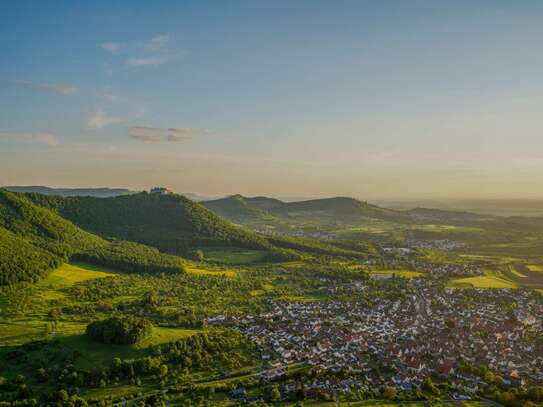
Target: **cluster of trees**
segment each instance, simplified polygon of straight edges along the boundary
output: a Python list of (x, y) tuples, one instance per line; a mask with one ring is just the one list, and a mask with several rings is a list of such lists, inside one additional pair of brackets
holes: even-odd
[[(117, 310), (130, 315), (145, 317), (163, 325), (174, 327), (197, 328), (202, 326), (202, 320), (209, 316), (223, 314), (259, 313), (263, 311), (263, 298), (249, 294), (260, 287), (258, 280), (246, 278), (228, 278), (188, 273), (169, 273), (135, 274), (121, 274), (111, 278), (104, 278), (88, 280), (68, 289), (71, 296), (80, 302), (62, 307), (63, 314), (68, 318), (87, 318), (93, 320)], [(120, 297), (135, 299), (119, 303), (116, 299)]]
[(146, 319), (134, 317), (112, 317), (105, 320), (97, 321), (90, 323), (86, 329), (86, 334), (95, 340), (103, 343), (120, 344), (134, 344), (151, 335), (152, 331), (152, 323)]
[(184, 271), (182, 259), (176, 256), (162, 253), (157, 249), (133, 242), (121, 241), (112, 241), (104, 245), (74, 254), (73, 259), (109, 267), (119, 270), (130, 272), (147, 273), (163, 273), (180, 272)]

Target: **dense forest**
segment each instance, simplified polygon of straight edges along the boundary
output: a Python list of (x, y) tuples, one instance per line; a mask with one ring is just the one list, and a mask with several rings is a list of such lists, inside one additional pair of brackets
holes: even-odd
[(83, 260), (91, 263), (109, 266), (128, 272), (178, 272), (183, 270), (183, 262), (181, 258), (165, 254), (154, 248), (131, 242), (116, 241), (110, 242), (83, 230), (50, 209), (36, 205), (25, 195), (10, 192), (0, 188), (0, 250), (2, 254), (0, 258), (0, 285), (11, 285), (21, 281), (34, 282), (64, 262), (73, 259)]
[(233, 225), (219, 217), (201, 205), (179, 195), (167, 195), (149, 194), (145, 192), (128, 196), (120, 196), (112, 198), (76, 197), (63, 198), (33, 194), (28, 195), (35, 203), (52, 209), (84, 229), (105, 237), (133, 241), (155, 247), (162, 251), (180, 255), (187, 255), (193, 246), (224, 246), (254, 249), (269, 249), (270, 245), (265, 239), (243, 228)]
[(35, 246), (26, 240), (0, 227), (0, 285), (10, 285), (20, 281), (27, 281), (34, 282), (48, 271), (61, 265), (61, 259), (57, 256)]
[(81, 229), (68, 220), (65, 219), (49, 209), (36, 205), (24, 195), (10, 192), (4, 189), (0, 189), (0, 225), (14, 234), (24, 238), (34, 245), (53, 253), (66, 260), (75, 252), (95, 247), (104, 244), (104, 240)]
[(129, 272), (147, 273), (152, 272), (179, 272), (183, 271), (183, 262), (181, 258), (176, 256), (162, 253), (157, 249), (133, 242), (119, 241), (112, 241), (105, 245), (87, 250), (74, 255), (72, 259), (88, 262), (94, 264), (110, 267), (114, 269)]

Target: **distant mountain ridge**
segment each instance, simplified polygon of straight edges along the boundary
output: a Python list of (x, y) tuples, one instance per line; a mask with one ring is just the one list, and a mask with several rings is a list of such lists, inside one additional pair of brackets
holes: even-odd
[(37, 193), (45, 195), (50, 195), (67, 197), (72, 196), (81, 196), (104, 197), (110, 197), (133, 194), (139, 192), (123, 188), (111, 188), (107, 187), (87, 188), (54, 188), (43, 186), (6, 186), (4, 188), (11, 192), (26, 193)]
[(286, 202), (274, 198), (262, 197), (245, 197), (238, 194), (225, 198), (201, 202), (201, 204), (219, 215), (236, 222), (263, 220), (273, 218), (309, 217), (314, 216), (329, 217), (346, 221), (364, 218), (387, 219), (398, 219), (406, 216), (402, 212), (381, 208), (372, 204), (349, 197), (338, 197), (314, 199), (302, 201)]

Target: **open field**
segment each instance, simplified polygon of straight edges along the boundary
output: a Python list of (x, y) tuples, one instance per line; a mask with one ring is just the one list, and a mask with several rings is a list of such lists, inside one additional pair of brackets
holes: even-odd
[(543, 265), (527, 265), (527, 267), (530, 271), (539, 272), (543, 272)]
[(514, 282), (498, 276), (488, 275), (484, 275), (482, 276), (471, 277), (455, 279), (449, 282), (448, 286), (455, 288), (517, 288), (520, 286)]
[(102, 267), (83, 263), (72, 263), (70, 264), (64, 264), (60, 267), (49, 274), (46, 279), (43, 280), (38, 284), (44, 287), (49, 286), (54, 287), (69, 286), (74, 284), (80, 282), (92, 279), (107, 277), (115, 275), (113, 271)]
[(185, 270), (189, 273), (197, 275), (220, 276), (225, 277), (232, 278), (236, 277), (237, 273), (236, 271), (228, 269), (229, 270), (222, 269), (216, 268), (218, 269), (205, 268), (200, 266), (192, 265), (185, 266)]
[(504, 272), (507, 276), (509, 278), (516, 283), (528, 288), (543, 288), (543, 272), (538, 271), (539, 265), (527, 265), (523, 263), (516, 263), (510, 267), (506, 270)]
[[(60, 304), (67, 299), (65, 290), (75, 284), (89, 280), (113, 276), (115, 272), (96, 266), (80, 263), (65, 264), (53, 271), (45, 278), (33, 286), (19, 292), (14, 301), (12, 297), (8, 302), (9, 293), (0, 294), (1, 311), (10, 318), (4, 318), (0, 324), (0, 345), (11, 345), (50, 337), (51, 328), (48, 313), (51, 308)], [(84, 331), (86, 324), (78, 321), (61, 321), (56, 324), (55, 331), (64, 334), (78, 333)]]

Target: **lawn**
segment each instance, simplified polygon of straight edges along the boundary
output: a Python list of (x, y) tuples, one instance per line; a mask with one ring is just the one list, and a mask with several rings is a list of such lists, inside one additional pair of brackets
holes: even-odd
[(448, 286), (455, 288), (519, 288), (518, 284), (500, 277), (496, 276), (489, 275), (479, 276), (455, 279), (449, 282)]

